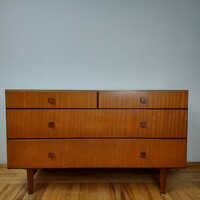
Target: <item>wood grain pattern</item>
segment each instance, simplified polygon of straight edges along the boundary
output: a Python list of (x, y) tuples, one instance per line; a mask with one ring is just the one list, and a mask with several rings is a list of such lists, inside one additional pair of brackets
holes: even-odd
[(182, 199), (187, 200), (200, 200), (200, 181), (199, 177), (200, 167), (200, 163), (192, 163), (185, 169), (172, 169), (168, 170), (167, 189), (167, 193), (161, 195), (158, 186), (159, 174), (159, 170), (155, 169), (60, 169), (38, 170), (35, 179), (35, 191), (33, 195), (27, 194), (26, 170), (15, 170), (17, 169), (8, 170), (5, 165), (0, 165), (0, 200), (54, 200), (58, 199), (77, 200), (83, 199), (90, 200), (124, 200), (122, 199), (131, 200), (144, 200), (148, 199), (157, 200), (178, 200)]
[[(7, 137), (10, 138), (80, 138), (89, 137), (87, 138), (115, 137), (124, 138), (122, 137), (147, 138), (187, 138), (187, 110), (124, 110), (118, 109), (118, 110), (86, 109), (76, 110), (78, 109), (62, 110), (35, 110), (30, 109), (28, 110), (7, 110)], [(141, 122), (146, 122), (146, 128), (141, 127)], [(53, 123), (53, 126), (48, 127), (48, 123)]]
[[(114, 167), (149, 167), (147, 168), (155, 167), (159, 168), (178, 167), (186, 167), (186, 145), (187, 141), (183, 139), (172, 140), (168, 139), (142, 139), (144, 140), (136, 139), (70, 139), (62, 140), (56, 139), (52, 140), (48, 139), (38, 140), (8, 140), (8, 168), (62, 168), (93, 167), (91, 168), (98, 167)], [(49, 153), (56, 155), (49, 157)], [(144, 151), (147, 155), (141, 155)]]
[[(162, 90), (164, 91), (100, 91), (99, 94), (99, 108), (166, 108), (187, 108), (188, 106), (188, 91), (166, 91)], [(146, 98), (147, 103), (141, 103), (141, 98)]]
[(37, 90), (6, 90), (6, 107), (9, 108), (96, 108), (97, 106), (97, 92), (93, 91), (57, 91)]
[[(166, 91), (79, 91), (21, 90), (6, 90), (6, 99), (7, 131), (8, 168), (26, 168), (28, 176), (29, 193), (33, 193), (33, 176), (34, 168), (90, 168), (96, 168), (100, 167), (111, 168), (117, 168), (121, 167), (128, 168), (138, 167), (151, 168), (160, 168), (160, 191), (165, 193), (166, 183), (166, 168), (186, 167), (187, 131), (188, 95), (188, 91), (180, 90)], [(116, 197), (121, 199), (134, 198), (133, 194), (124, 192), (124, 193), (116, 193)], [(148, 198), (152, 197), (158, 199), (157, 195), (147, 194)], [(87, 191), (96, 191), (96, 188), (90, 187)], [(79, 198), (85, 199), (84, 194)], [(53, 195), (50, 193), (47, 199)], [(151, 191), (154, 187), (149, 186)]]

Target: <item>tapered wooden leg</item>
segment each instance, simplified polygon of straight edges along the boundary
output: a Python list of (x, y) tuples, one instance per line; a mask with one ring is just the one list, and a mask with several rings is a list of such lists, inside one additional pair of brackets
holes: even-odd
[(160, 171), (160, 192), (165, 194), (166, 189), (166, 185), (167, 173), (167, 169), (165, 168), (161, 168)]
[(34, 179), (35, 169), (27, 169), (27, 174), (28, 188), (28, 192), (29, 194), (33, 194), (33, 187)]

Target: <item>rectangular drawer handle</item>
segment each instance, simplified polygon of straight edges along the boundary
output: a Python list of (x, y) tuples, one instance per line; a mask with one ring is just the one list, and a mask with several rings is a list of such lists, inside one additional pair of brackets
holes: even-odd
[(48, 158), (55, 159), (56, 158), (56, 154), (53, 152), (49, 152), (48, 154)]
[(143, 128), (147, 128), (147, 122), (143, 121), (140, 122), (140, 127)]
[(145, 97), (140, 97), (140, 103), (145, 104), (148, 102), (147, 98)]
[(48, 122), (48, 127), (51, 128), (55, 128), (55, 123), (53, 122)]
[(48, 103), (51, 104), (55, 104), (56, 102), (55, 98), (51, 97), (48, 97)]

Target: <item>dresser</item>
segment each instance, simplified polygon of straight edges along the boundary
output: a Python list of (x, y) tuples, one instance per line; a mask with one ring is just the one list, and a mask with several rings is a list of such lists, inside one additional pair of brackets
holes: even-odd
[(6, 90), (6, 114), (7, 136), (7, 161), (8, 168), (17, 169), (27, 169), (28, 192), (33, 194), (34, 174), (37, 169), (44, 168), (158, 168), (160, 171), (160, 192), (165, 193), (166, 187), (167, 169), (172, 168), (181, 168), (186, 167), (187, 141), (188, 92), (187, 90), (135, 90), (119, 91), (53, 90)]

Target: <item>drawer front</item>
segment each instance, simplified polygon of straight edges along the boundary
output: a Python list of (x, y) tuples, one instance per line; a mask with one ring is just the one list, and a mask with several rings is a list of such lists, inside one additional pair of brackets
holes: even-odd
[(159, 167), (157, 168), (166, 167), (164, 168), (173, 167), (186, 167), (186, 140), (182, 139), (178, 140), (146, 139), (142, 140), (138, 139), (91, 139), (87, 140), (81, 139), (55, 140), (8, 140), (8, 168), (60, 168), (103, 167)]
[(94, 137), (98, 138), (105, 137), (116, 137), (122, 138), (126, 137), (139, 138), (187, 138), (187, 110), (132, 110), (116, 109), (118, 110), (110, 109), (71, 109), (67, 110), (63, 109), (58, 109), (54, 110), (48, 109), (43, 110), (39, 109), (38, 110), (28, 109), (18, 109), (13, 110), (7, 109), (7, 137), (10, 138), (73, 138)]
[(101, 91), (103, 92), (99, 92), (99, 108), (187, 108), (188, 106), (188, 91)]
[(9, 108), (96, 108), (97, 106), (97, 92), (93, 91), (33, 91), (7, 90), (6, 93), (6, 107)]

